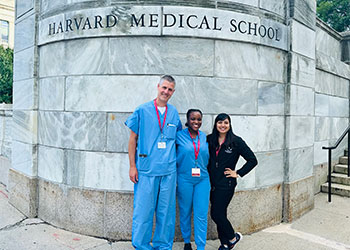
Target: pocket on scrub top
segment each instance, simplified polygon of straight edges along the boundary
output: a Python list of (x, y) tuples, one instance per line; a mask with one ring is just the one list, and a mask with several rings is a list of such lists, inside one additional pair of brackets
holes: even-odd
[(175, 124), (168, 123), (165, 130), (165, 134), (166, 138), (170, 140), (174, 140), (176, 138), (176, 134), (177, 128)]

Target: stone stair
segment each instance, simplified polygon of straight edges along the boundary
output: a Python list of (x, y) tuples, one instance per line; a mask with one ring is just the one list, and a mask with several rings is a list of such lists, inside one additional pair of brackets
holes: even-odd
[[(347, 164), (348, 162), (348, 150), (345, 150), (345, 156), (339, 158), (339, 164), (336, 164), (334, 168), (333, 172), (331, 175), (331, 183), (332, 181), (331, 189), (331, 193), (334, 194), (347, 197), (350, 197), (350, 177), (347, 176), (348, 170)], [(328, 182), (321, 186), (321, 191), (327, 193), (328, 193)]]

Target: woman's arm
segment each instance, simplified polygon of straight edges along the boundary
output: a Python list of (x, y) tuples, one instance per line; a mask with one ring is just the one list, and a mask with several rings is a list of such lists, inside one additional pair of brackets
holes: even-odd
[(240, 169), (236, 171), (239, 176), (242, 177), (250, 172), (258, 163), (257, 159), (253, 152), (243, 140), (244, 139), (239, 138), (238, 149), (240, 154), (246, 161), (246, 163)]

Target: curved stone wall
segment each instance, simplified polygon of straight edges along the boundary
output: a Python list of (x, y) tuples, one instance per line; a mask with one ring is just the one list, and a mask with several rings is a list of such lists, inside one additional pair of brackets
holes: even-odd
[[(238, 183), (237, 192), (229, 210), (230, 218), (238, 229), (245, 233), (253, 232), (273, 224), (294, 219), (313, 207), (315, 112), (322, 113), (324, 109), (315, 109), (315, 103), (321, 99), (315, 92), (315, 29), (315, 2), (311, 0), (284, 0), (167, 1), (147, 0), (123, 1), (65, 0), (61, 1), (45, 0), (29, 2), (18, 0), (16, 27), (18, 35), (27, 39), (18, 39), (15, 51), (14, 111), (13, 156), (9, 180), (10, 202), (29, 216), (36, 216), (59, 227), (85, 234), (120, 240), (131, 239), (133, 186), (129, 180), (127, 148), (129, 133), (124, 122), (137, 106), (155, 97), (157, 81), (162, 74), (172, 74), (177, 81), (176, 91), (170, 102), (177, 107), (183, 122), (188, 108), (199, 108), (204, 112), (203, 131), (210, 133), (216, 114), (225, 112), (231, 115), (234, 132), (243, 137), (258, 157), (259, 166)], [(349, 71), (344, 65), (334, 69), (346, 78)], [(209, 220), (209, 238), (216, 237), (214, 224)], [(319, 60), (320, 67), (330, 67), (327, 60)], [(336, 105), (336, 111), (343, 117), (347, 113)], [(177, 224), (176, 239), (181, 239)], [(349, 101), (341, 98), (341, 104)]]

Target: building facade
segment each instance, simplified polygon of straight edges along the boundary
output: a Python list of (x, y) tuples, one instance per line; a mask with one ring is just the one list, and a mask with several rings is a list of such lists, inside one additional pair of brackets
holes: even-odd
[(15, 22), (14, 24), (15, 18), (15, 1), (13, 0), (1, 0), (0, 3), (0, 45), (4, 46), (5, 47), (14, 48), (14, 37), (15, 33), (14, 30)]
[[(137, 106), (155, 97), (159, 75), (172, 74), (177, 80), (176, 91), (171, 101), (177, 108), (183, 120), (189, 107), (203, 110), (203, 131), (211, 132), (215, 115), (223, 111), (231, 115), (234, 132), (245, 139), (258, 157), (259, 165), (238, 184), (237, 192), (229, 209), (229, 216), (239, 230), (245, 233), (253, 232), (282, 221), (292, 221), (314, 207), (314, 198), (326, 176), (327, 153), (321, 147), (334, 143), (349, 123), (349, 34), (336, 32), (316, 18), (316, 0), (251, 0), (163, 1), (151, 0), (123, 1), (65, 0), (61, 1), (45, 0), (26, 1), (18, 0), (16, 10), (16, 37), (14, 69), (14, 93), (13, 114), (5, 110), (2, 120), (2, 159), (9, 166), (8, 185), (11, 203), (28, 216), (40, 218), (56, 226), (80, 233), (119, 240), (131, 238), (133, 187), (128, 177), (128, 164), (127, 147), (129, 132), (123, 123)], [(214, 224), (210, 221), (208, 238), (216, 238)], [(9, 122), (13, 122), (12, 138), (5, 137)], [(345, 144), (333, 156), (334, 160), (344, 152)], [(179, 227), (176, 238), (180, 239)]]

